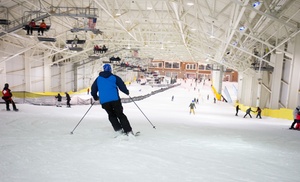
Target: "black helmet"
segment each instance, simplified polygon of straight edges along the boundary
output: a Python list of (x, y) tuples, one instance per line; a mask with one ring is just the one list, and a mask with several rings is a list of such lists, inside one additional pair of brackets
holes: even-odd
[(6, 82), (4, 86), (7, 88), (9, 87), (9, 84), (7, 83)]

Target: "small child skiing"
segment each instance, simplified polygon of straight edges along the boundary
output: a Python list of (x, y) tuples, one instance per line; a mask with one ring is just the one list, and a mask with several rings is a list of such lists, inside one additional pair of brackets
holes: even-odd
[(55, 96), (56, 100), (56, 107), (63, 107), (61, 106), (62, 96), (60, 94), (59, 92), (57, 96)]
[(194, 108), (195, 110), (196, 108), (196, 104), (195, 106), (194, 100), (190, 103), (189, 108), (190, 106), (190, 115), (191, 113), (195, 114)]

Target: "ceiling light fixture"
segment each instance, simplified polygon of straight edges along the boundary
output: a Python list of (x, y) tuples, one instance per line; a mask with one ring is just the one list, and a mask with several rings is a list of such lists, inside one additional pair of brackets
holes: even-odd
[(260, 5), (260, 2), (258, 0), (256, 3), (255, 1), (252, 5), (254, 8)]
[(245, 30), (245, 28), (246, 27), (242, 26), (238, 29), (241, 31)]

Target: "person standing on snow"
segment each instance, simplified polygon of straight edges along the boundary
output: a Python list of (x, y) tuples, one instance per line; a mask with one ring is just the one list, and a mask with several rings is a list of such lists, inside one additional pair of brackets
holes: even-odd
[(257, 107), (256, 113), (257, 112), (256, 118), (260, 117), (258, 118), (261, 119), (262, 119), (261, 116), (262, 109), (261, 111), (260, 107)]
[(251, 110), (251, 107), (250, 107), (246, 110), (246, 114), (244, 115), (244, 119), (248, 114), (250, 117), (251, 119), (252, 117), (250, 113), (251, 112), (255, 112)]
[(129, 96), (129, 91), (123, 81), (119, 76), (112, 74), (112, 70), (110, 64), (103, 64), (103, 71), (99, 73), (99, 75), (96, 79), (92, 85), (91, 90), (91, 94), (95, 101), (100, 100), (100, 104), (101, 104), (103, 109), (107, 112), (109, 121), (110, 121), (115, 132), (119, 135), (125, 134), (126, 135), (134, 135), (132, 128), (128, 120), (127, 116), (123, 113), (123, 109), (121, 101), (119, 94), (119, 90), (125, 94)]
[(293, 112), (293, 116), (294, 120), (292, 124), (289, 129), (294, 129), (294, 125), (298, 122), (297, 119), (297, 115), (300, 111), (300, 106), (298, 106), (298, 108), (297, 106)]
[(238, 112), (240, 109), (238, 104), (236, 107), (236, 112), (235, 116), (238, 116)]
[(195, 110), (196, 106), (194, 102), (194, 100), (190, 103), (189, 108), (190, 106), (190, 115), (191, 113), (195, 114), (194, 108)]
[(57, 96), (54, 97), (57, 99), (56, 103), (56, 107), (63, 107), (61, 105), (62, 97), (59, 92)]
[(15, 111), (18, 111), (18, 109), (17, 109), (15, 104), (13, 100), (12, 101), (12, 96), (13, 96), (10, 89), (9, 88), (9, 84), (7, 83), (5, 83), (2, 93), (3, 97), (1, 98), (5, 101), (6, 105), (6, 110), (9, 111), (10, 111), (10, 109), (9, 104), (11, 103), (13, 107), (14, 112)]
[(67, 103), (67, 107), (71, 108), (69, 107), (71, 107), (70, 102), (71, 98), (69, 94), (66, 92), (65, 91)]

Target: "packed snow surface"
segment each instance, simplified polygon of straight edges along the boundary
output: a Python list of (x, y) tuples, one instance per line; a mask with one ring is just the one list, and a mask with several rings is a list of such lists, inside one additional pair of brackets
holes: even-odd
[[(176, 87), (154, 95), (143, 100), (123, 104), (124, 112), (127, 116), (134, 131), (140, 131), (141, 135), (134, 138), (122, 137), (114, 138), (115, 134), (105, 112), (100, 105), (74, 105), (70, 108), (50, 106), (41, 106), (26, 104), (17, 104), (19, 112), (5, 111), (5, 105), (1, 103), (0, 118), (0, 182), (126, 182), (295, 182), (299, 181), (300, 157), (300, 131), (287, 130), (293, 121), (266, 117), (259, 119), (255, 118), (256, 113), (252, 113), (252, 118), (243, 118), (245, 112), (241, 111), (236, 117), (234, 104), (217, 101), (215, 104), (209, 83), (196, 85), (190, 80)], [(146, 85), (142, 86), (134, 83), (128, 87), (132, 96), (142, 95), (155, 88)], [(195, 115), (189, 113), (189, 104), (194, 98), (198, 98), (199, 102), (196, 106)], [(81, 119), (81, 122), (72, 135), (70, 133)], [(121, 97), (128, 97), (121, 93)], [(227, 83), (229, 87), (233, 83)], [(170, 100), (174, 95), (174, 101)], [(82, 118), (87, 111), (86, 117)]]

